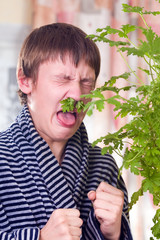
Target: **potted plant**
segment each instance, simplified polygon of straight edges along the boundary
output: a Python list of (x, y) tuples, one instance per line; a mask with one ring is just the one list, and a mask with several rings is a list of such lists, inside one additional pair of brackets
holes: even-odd
[[(78, 101), (77, 109), (80, 111), (89, 109), (87, 114), (91, 115), (95, 106), (100, 112), (104, 107), (104, 103), (106, 102), (113, 105), (116, 113), (115, 118), (119, 117), (123, 118), (127, 116), (131, 117), (129, 122), (128, 122), (114, 133), (109, 133), (105, 136), (102, 136), (93, 143), (93, 145), (103, 142), (105, 146), (102, 149), (102, 154), (115, 152), (124, 159), (120, 171), (124, 168), (130, 170), (133, 174), (142, 176), (142, 180), (140, 188), (135, 192), (132, 195), (130, 203), (130, 209), (147, 190), (153, 197), (153, 202), (157, 209), (153, 221), (152, 233), (155, 238), (160, 239), (160, 38), (147, 23), (145, 20), (144, 15), (149, 14), (155, 15), (160, 14), (160, 12), (145, 11), (143, 7), (135, 6), (135, 7), (122, 3), (123, 11), (129, 13), (134, 13), (139, 14), (144, 24), (145, 27), (127, 24), (122, 25), (120, 29), (115, 29), (108, 26), (97, 30), (97, 34), (90, 35), (89, 37), (95, 41), (99, 41), (110, 45), (110, 47), (115, 47), (127, 65), (129, 71), (117, 76), (112, 76), (103, 86), (96, 89), (90, 94), (84, 96), (87, 98), (91, 98), (93, 100), (84, 106), (82, 101)], [(137, 73), (137, 69), (132, 69), (129, 65), (125, 56), (133, 55), (145, 62), (145, 68), (138, 67), (138, 71), (142, 71), (146, 78), (148, 82), (144, 82)], [(130, 34), (134, 31), (141, 31), (144, 39), (139, 39), (137, 44), (131, 41)], [(64, 111), (74, 108), (74, 99), (68, 99), (63, 101), (62, 102)], [(125, 98), (123, 94), (124, 91), (129, 91), (132, 90), (135, 94), (131, 97)], [(127, 86), (119, 88), (117, 83), (123, 79), (128, 82)], [(117, 41), (111, 40), (110, 35), (113, 35), (117, 33), (121, 40)], [(112, 92), (112, 96), (106, 99), (103, 94), (106, 90)], [(139, 81), (132, 82), (133, 75)]]

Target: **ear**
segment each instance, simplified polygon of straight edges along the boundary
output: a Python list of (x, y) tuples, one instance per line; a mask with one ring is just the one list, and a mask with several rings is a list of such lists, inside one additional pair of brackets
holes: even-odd
[(32, 79), (25, 76), (21, 68), (19, 70), (18, 68), (17, 77), (19, 89), (24, 93), (27, 94), (31, 93), (33, 86)]

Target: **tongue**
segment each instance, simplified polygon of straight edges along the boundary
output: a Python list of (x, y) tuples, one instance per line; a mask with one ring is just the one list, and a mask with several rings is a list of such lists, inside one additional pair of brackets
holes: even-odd
[(70, 126), (71, 125), (75, 124), (76, 119), (74, 114), (69, 112), (59, 112), (58, 115), (58, 119), (60, 120), (62, 124)]

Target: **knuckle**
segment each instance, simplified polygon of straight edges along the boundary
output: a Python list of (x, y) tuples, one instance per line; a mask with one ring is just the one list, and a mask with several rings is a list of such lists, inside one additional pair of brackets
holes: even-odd
[(61, 224), (61, 234), (69, 237), (70, 235), (69, 227), (65, 224)]
[(94, 201), (94, 205), (93, 203), (95, 210), (98, 206), (98, 202), (99, 202), (97, 199)]
[(82, 233), (82, 229), (80, 228), (79, 228), (79, 235), (80, 237)]
[(124, 198), (124, 192), (122, 190), (118, 189), (117, 188), (117, 192), (119, 192), (119, 195), (122, 197), (120, 198)]
[(102, 188), (106, 186), (106, 184), (103, 180), (99, 185), (99, 187), (103, 187)]
[(70, 235), (68, 235), (67, 238), (67, 240), (73, 240), (73, 237)]
[(67, 225), (67, 220), (65, 215), (61, 215), (61, 214), (54, 212), (56, 213), (52, 215), (52, 221), (56, 223), (56, 225), (60, 225), (65, 226)]
[(54, 211), (52, 215), (55, 217), (59, 217), (58, 216), (62, 215), (62, 210), (61, 209), (58, 209), (54, 210)]
[(99, 216), (99, 210), (97, 209), (93, 210), (95, 211), (95, 215), (98, 216)]
[(74, 209), (74, 211), (77, 217), (81, 216), (80, 215), (80, 211), (78, 209)]
[(80, 218), (77, 218), (76, 223), (77, 221), (77, 226), (80, 227), (82, 226), (83, 222), (84, 221)]
[(80, 217), (80, 226), (82, 226), (83, 225), (83, 221)]

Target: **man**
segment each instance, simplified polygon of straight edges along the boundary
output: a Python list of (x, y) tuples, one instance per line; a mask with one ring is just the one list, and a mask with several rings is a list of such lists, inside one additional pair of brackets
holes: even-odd
[[(132, 239), (128, 223), (128, 206), (126, 189), (122, 178), (118, 179), (118, 170), (115, 161), (109, 154), (102, 156), (100, 147), (93, 147), (89, 144), (85, 127), (83, 123), (84, 112), (78, 113), (76, 110), (64, 113), (62, 110), (61, 101), (69, 97), (74, 99), (75, 103), (79, 101), (82, 94), (87, 94), (94, 89), (100, 68), (100, 58), (98, 49), (93, 41), (89, 39), (83, 31), (71, 25), (62, 23), (57, 23), (41, 27), (32, 31), (23, 44), (19, 57), (17, 71), (17, 75), (19, 90), (19, 95), (24, 106), (16, 121), (5, 131), (0, 134), (0, 239), (54, 240), (103, 239)], [(86, 99), (82, 100), (86, 103)]]

